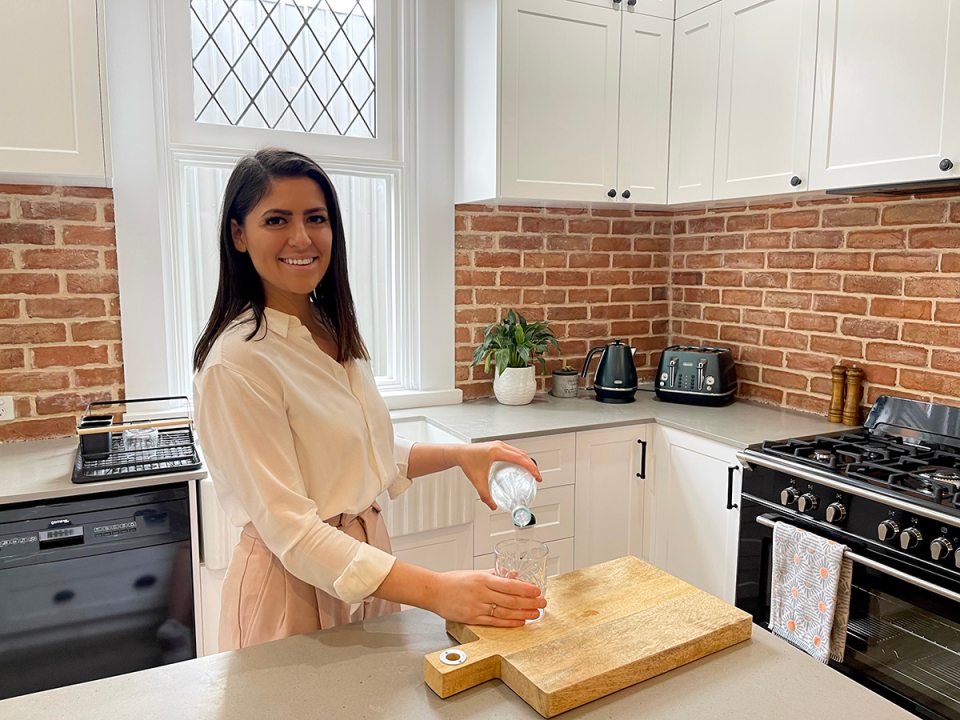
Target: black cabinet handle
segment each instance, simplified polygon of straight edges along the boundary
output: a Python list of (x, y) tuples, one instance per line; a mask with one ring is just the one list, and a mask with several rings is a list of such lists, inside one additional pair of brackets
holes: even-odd
[(647, 446), (647, 442), (641, 439), (638, 439), (638, 443), (640, 444), (641, 448), (641, 466), (640, 471), (636, 476), (641, 479), (645, 479), (646, 471)]
[(615, 5), (619, 5), (621, 1), (622, 0), (613, 0), (613, 4)]
[(627, 4), (632, 7), (636, 5), (637, 0), (628, 0)]
[(615, 198), (617, 193), (615, 189), (610, 189), (607, 194), (610, 198)]
[(629, 190), (624, 190), (622, 193), (622, 197), (626, 199), (630, 198), (631, 194)]
[(939, 162), (939, 166), (940, 170), (945, 172), (950, 170), (955, 166), (951, 159), (945, 158)]
[(790, 181), (790, 184), (795, 187), (796, 187), (802, 184), (802, 179), (798, 176), (793, 176)]
[(729, 466), (728, 471), (727, 508), (729, 510), (738, 509), (738, 505), (733, 502), (733, 480), (734, 472), (738, 470), (738, 466)]

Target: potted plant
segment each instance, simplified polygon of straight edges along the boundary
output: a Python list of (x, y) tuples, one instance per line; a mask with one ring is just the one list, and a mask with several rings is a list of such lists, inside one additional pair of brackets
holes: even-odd
[(544, 371), (547, 366), (543, 357), (549, 345), (553, 345), (559, 351), (556, 335), (546, 322), (528, 323), (523, 316), (511, 309), (501, 322), (490, 325), (483, 332), (483, 343), (475, 350), (472, 367), (483, 363), (486, 372), (490, 372), (492, 363), (495, 367), (494, 392), (499, 402), (508, 405), (521, 405), (531, 403), (536, 391), (536, 381), (533, 361), (539, 361)]

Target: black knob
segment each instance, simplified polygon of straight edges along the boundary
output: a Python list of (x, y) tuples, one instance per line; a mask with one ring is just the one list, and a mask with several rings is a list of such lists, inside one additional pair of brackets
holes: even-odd
[(944, 158), (944, 159), (940, 161), (939, 166), (940, 170), (945, 172), (951, 170), (954, 165), (952, 161), (948, 158)]
[(614, 5), (616, 5), (620, 4), (621, 0), (613, 0)]
[(636, 5), (637, 0), (628, 0), (628, 5), (631, 6), (631, 7)]
[(819, 502), (817, 497), (810, 493), (806, 493), (801, 496), (798, 501), (798, 509), (802, 512), (812, 511), (817, 509)]
[(911, 549), (917, 546), (922, 539), (922, 535), (918, 529), (914, 527), (909, 527), (900, 534), (900, 545), (903, 550)]
[(899, 526), (894, 520), (885, 520), (878, 525), (878, 538), (882, 541), (886, 541), (896, 536), (899, 532)]
[(626, 199), (630, 198), (631, 194), (629, 190), (625, 190), (621, 193), (622, 197)]
[(617, 193), (615, 189), (610, 189), (607, 194), (610, 198), (615, 198)]
[(946, 537), (940, 537), (931, 542), (930, 548), (931, 556), (934, 561), (939, 561), (944, 560), (950, 555), (953, 550), (952, 545)]
[(828, 522), (836, 524), (840, 523), (846, 518), (846, 509), (841, 503), (836, 502), (829, 505), (826, 510), (826, 518)]
[(781, 505), (788, 506), (796, 502), (799, 495), (798, 491), (793, 487), (787, 487), (781, 493)]
[(790, 184), (795, 187), (796, 187), (802, 184), (802, 179), (798, 176), (793, 176), (790, 181)]

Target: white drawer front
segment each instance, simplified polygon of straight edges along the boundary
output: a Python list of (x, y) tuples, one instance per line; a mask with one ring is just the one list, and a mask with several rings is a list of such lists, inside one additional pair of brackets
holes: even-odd
[[(574, 567), (574, 538), (567, 538), (547, 543), (546, 544), (549, 550), (547, 565), (547, 576), (550, 577), (572, 571)], [(492, 553), (474, 558), (474, 569), (493, 569), (495, 564), (495, 557)]]
[(481, 555), (493, 552), (496, 544), (517, 534), (546, 542), (572, 537), (574, 533), (574, 485), (538, 490), (536, 501), (531, 509), (536, 518), (536, 526), (518, 531), (508, 512), (500, 509), (492, 511), (477, 499), (474, 521), (474, 555)]
[(575, 483), (576, 457), (576, 433), (566, 433), (557, 435), (509, 440), (509, 444), (525, 452), (535, 460), (543, 478), (543, 482), (537, 489), (563, 486)]

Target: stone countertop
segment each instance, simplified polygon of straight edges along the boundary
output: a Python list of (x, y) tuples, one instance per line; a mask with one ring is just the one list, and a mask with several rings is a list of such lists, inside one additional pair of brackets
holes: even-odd
[(0, 505), (6, 504), (59, 498), (111, 491), (145, 487), (202, 479), (208, 475), (205, 469), (81, 484), (72, 484), (71, 480), (79, 439), (75, 437), (7, 443), (0, 444)]
[[(443, 619), (421, 609), (143, 671), (0, 701), (0, 717), (24, 720), (69, 716), (74, 720), (131, 717), (147, 720), (327, 718), (414, 720), (474, 718), (534, 720), (541, 717), (498, 679), (442, 700), (423, 682), (423, 655), (456, 644), (445, 634)], [(813, 715), (830, 720), (908, 720), (914, 716), (755, 625), (752, 639), (563, 714), (563, 718), (686, 720), (697, 718), (749, 720), (806, 720)], [(815, 696), (830, 702), (811, 703), (797, 688), (816, 688)]]
[(582, 391), (577, 399), (560, 399), (548, 394), (537, 394), (531, 404), (523, 406), (504, 406), (492, 398), (451, 405), (392, 411), (393, 420), (424, 419), (468, 442), (514, 439), (540, 435), (588, 430), (655, 422), (740, 448), (766, 441), (849, 430), (847, 426), (829, 422), (825, 417), (746, 401), (736, 401), (724, 407), (708, 407), (662, 402), (651, 392), (638, 391), (635, 402), (627, 404), (609, 404), (596, 401), (592, 392)]

